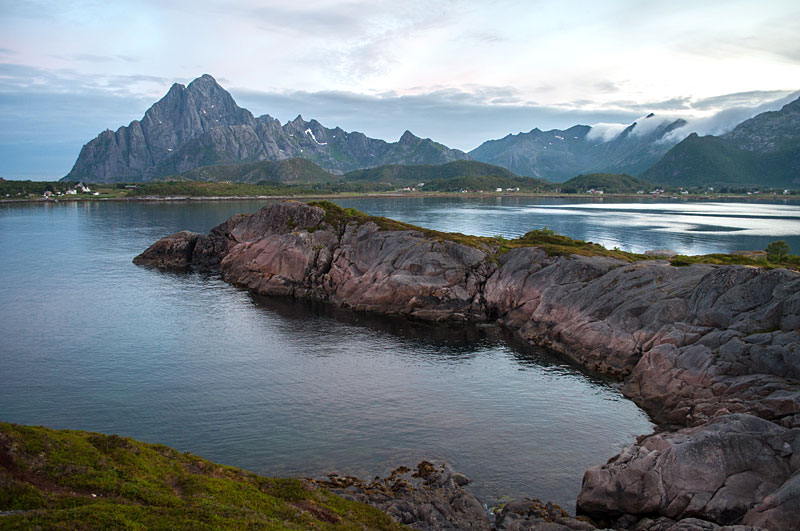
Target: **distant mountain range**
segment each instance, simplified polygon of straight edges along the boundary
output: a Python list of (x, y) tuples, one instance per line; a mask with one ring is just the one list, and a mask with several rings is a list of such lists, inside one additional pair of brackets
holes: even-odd
[(601, 129), (583, 125), (577, 125), (565, 130), (542, 131), (537, 128), (527, 133), (506, 136), (502, 139), (488, 141), (468, 153), (474, 159), (504, 167), (520, 175), (542, 178), (559, 183), (578, 174), (592, 172), (640, 174), (659, 160), (678, 140), (670, 140), (669, 134), (687, 124), (685, 120), (664, 121), (650, 114), (640, 122), (635, 122), (617, 134), (610, 137)]
[(106, 130), (85, 145), (65, 181), (112, 182), (150, 181), (175, 176), (195, 180), (229, 180), (242, 182), (315, 183), (339, 179), (347, 173), (346, 180), (404, 185), (436, 178), (473, 177), (469, 183), (488, 183), (484, 177), (499, 178), (508, 184), (520, 175), (559, 183), (579, 174), (631, 174), (659, 184), (676, 186), (741, 185), (800, 187), (800, 98), (779, 111), (763, 113), (742, 123), (728, 133), (718, 137), (681, 134), (687, 124), (683, 119), (664, 119), (651, 114), (626, 127), (576, 125), (566, 130), (532, 131), (485, 142), (468, 154), (406, 131), (396, 143), (370, 138), (361, 133), (327, 128), (315, 120), (306, 121), (300, 116), (284, 125), (268, 115), (256, 117), (236, 104), (233, 98), (210, 75), (203, 75), (186, 86), (174, 84), (165, 96), (146, 111), (144, 117), (114, 131)]
[(247, 110), (239, 107), (230, 95), (209, 75), (204, 75), (185, 86), (175, 83), (164, 97), (147, 110), (141, 121), (134, 121), (114, 132), (106, 130), (83, 147), (73, 168), (63, 180), (73, 181), (106, 182), (148, 181), (160, 177), (181, 173), (197, 167), (225, 163), (272, 161), (301, 157), (310, 160), (335, 173), (387, 164), (434, 164), (469, 158), (464, 152), (448, 148), (429, 139), (420, 139), (407, 130), (397, 142), (390, 143), (356, 132), (348, 133), (340, 128), (330, 129), (313, 120), (306, 122), (301, 116), (283, 125), (276, 119), (266, 115), (255, 117)]
[(645, 179), (667, 185), (722, 186), (765, 186), (795, 188), (800, 187), (800, 98), (786, 105), (778, 111), (765, 112), (741, 123), (728, 133), (720, 136), (700, 136), (692, 134), (675, 146), (657, 163), (641, 176)]

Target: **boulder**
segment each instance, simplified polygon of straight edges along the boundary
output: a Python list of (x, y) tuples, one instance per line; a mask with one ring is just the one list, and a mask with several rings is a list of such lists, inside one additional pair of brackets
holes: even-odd
[[(577, 511), (601, 522), (609, 522), (623, 515), (645, 516), (660, 515), (676, 520), (698, 518), (725, 525), (743, 521), (759, 525), (763, 522), (800, 522), (800, 508), (792, 495), (796, 493), (797, 485), (796, 473), (800, 467), (800, 429), (788, 429), (752, 415), (735, 414), (722, 416), (701, 426), (673, 432), (652, 435), (627, 448), (604, 465), (592, 467), (585, 473), (577, 504)], [(778, 525), (775, 529), (789, 529)]]
[(188, 268), (192, 263), (192, 255), (196, 244), (201, 235), (188, 231), (180, 231), (157, 241), (142, 253), (134, 258), (133, 262), (138, 265), (157, 267), (163, 269), (182, 270)]
[(372, 505), (384, 511), (399, 522), (412, 528), (429, 531), (490, 531), (491, 525), (488, 512), (476, 497), (464, 488), (470, 481), (464, 475), (453, 471), (448, 465), (422, 461), (413, 469), (406, 467), (398, 467), (385, 477), (366, 482), (351, 476), (330, 475), (328, 479), (315, 482), (343, 497)]

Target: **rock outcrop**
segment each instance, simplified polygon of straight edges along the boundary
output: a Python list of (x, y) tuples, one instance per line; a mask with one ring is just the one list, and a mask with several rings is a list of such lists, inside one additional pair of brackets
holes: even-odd
[(723, 524), (741, 523), (773, 529), (793, 529), (800, 523), (800, 497), (795, 496), (800, 479), (800, 429), (787, 429), (753, 415), (724, 415), (701, 426), (668, 433), (649, 436), (638, 444), (629, 447), (605, 465), (591, 468), (585, 475), (578, 503), (581, 512), (601, 520), (629, 515), (639, 516), (662, 515), (676, 520), (695, 517)]
[(326, 481), (314, 480), (315, 483), (347, 499), (369, 504), (379, 508), (401, 523), (413, 528), (429, 531), (490, 531), (491, 524), (488, 512), (476, 497), (464, 488), (470, 481), (466, 476), (454, 471), (446, 464), (436, 464), (424, 460), (414, 469), (399, 466), (384, 478), (379, 477), (367, 482), (351, 476), (330, 475)]
[(492, 240), (446, 235), (344, 210), (331, 204), (312, 206), (294, 201), (267, 206), (255, 214), (235, 216), (206, 235), (180, 232), (157, 242), (133, 261), (146, 266), (218, 268), (224, 280), (263, 294), (312, 298), (352, 309), (428, 320), (497, 321), (530, 341), (560, 351), (584, 366), (622, 379), (625, 393), (669, 430), (689, 426), (690, 430), (654, 435), (632, 446), (604, 466), (588, 471), (577, 509), (601, 520), (648, 518), (653, 529), (668, 529), (689, 517), (724, 525), (743, 521), (777, 529), (800, 516), (796, 495), (800, 486), (796, 474), (800, 453), (800, 274), (787, 270), (698, 264), (679, 268), (659, 259), (632, 263), (608, 256), (548, 255), (543, 248), (519, 246), (503, 253)]

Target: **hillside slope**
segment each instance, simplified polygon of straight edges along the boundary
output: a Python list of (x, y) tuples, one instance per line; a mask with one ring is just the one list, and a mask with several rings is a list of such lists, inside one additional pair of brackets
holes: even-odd
[(730, 132), (721, 136), (700, 136), (692, 134), (666, 153), (662, 159), (641, 176), (645, 179), (675, 186), (720, 186), (731, 185), (800, 188), (800, 98), (775, 111), (762, 113), (740, 124)]
[(403, 528), (381, 511), (363, 504), (346, 500), (301, 480), (264, 478), (237, 468), (218, 465), (196, 456), (161, 445), (147, 444), (120, 436), (0, 423), (0, 511), (18, 511), (18, 514), (0, 515), (0, 527), (7, 529), (57, 528), (74, 529), (228, 529), (259, 528), (297, 530), (313, 529), (365, 529), (398, 530)]
[(669, 134), (687, 124), (684, 120), (663, 120), (651, 114), (634, 123), (615, 135), (608, 135), (598, 127), (594, 128), (584, 125), (577, 125), (565, 130), (542, 131), (537, 128), (525, 133), (507, 136), (501, 139), (488, 141), (468, 154), (477, 160), (505, 167), (520, 175), (540, 178), (559, 183), (578, 174), (595, 172), (640, 174), (658, 160), (674, 144)]

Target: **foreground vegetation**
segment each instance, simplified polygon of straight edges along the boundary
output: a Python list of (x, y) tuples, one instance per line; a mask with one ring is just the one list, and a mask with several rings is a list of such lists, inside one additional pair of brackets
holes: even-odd
[(301, 480), (265, 478), (240, 469), (218, 465), (196, 456), (161, 445), (146, 444), (127, 438), (80, 431), (56, 431), (44, 428), (0, 423), (0, 510), (15, 513), (0, 516), (0, 528), (127, 529), (367, 529), (395, 530), (402, 528), (385, 514), (370, 506), (346, 500)]

